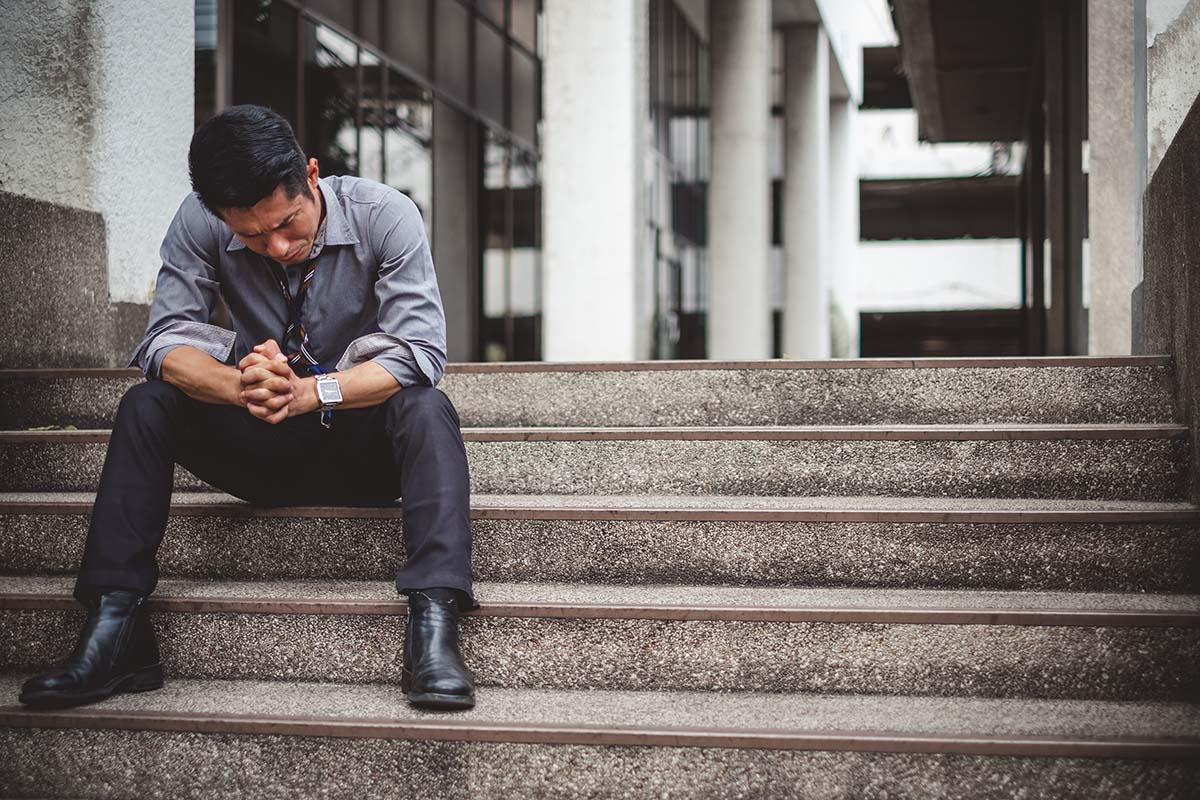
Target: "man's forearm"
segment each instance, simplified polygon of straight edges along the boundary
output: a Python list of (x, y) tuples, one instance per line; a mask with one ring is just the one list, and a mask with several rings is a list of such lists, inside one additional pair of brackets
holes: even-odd
[[(383, 367), (373, 362), (368, 361), (359, 364), (347, 370), (334, 373), (343, 397), (343, 402), (337, 406), (342, 409), (364, 408), (380, 404), (403, 389), (397, 380)], [(293, 405), (300, 404), (295, 410), (300, 413), (316, 410), (320, 405), (316, 392), (316, 378), (308, 377), (300, 380), (304, 388)]]
[(246, 405), (238, 398), (242, 388), (239, 369), (220, 363), (208, 354), (192, 346), (185, 345), (171, 349), (164, 358), (161, 367), (161, 379), (176, 386), (189, 396), (202, 402), (217, 404)]

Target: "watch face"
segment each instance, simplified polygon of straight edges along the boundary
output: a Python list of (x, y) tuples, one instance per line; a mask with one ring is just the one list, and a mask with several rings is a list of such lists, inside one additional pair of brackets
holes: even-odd
[(317, 381), (318, 397), (322, 403), (340, 403), (342, 399), (340, 388), (336, 380), (330, 379)]

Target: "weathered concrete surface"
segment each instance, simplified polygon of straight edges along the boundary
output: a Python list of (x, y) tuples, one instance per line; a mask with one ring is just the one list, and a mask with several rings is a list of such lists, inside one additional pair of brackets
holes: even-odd
[[(0, 368), (67, 367), (123, 367), (146, 327), (147, 306), (109, 302), (105, 222), (99, 213), (38, 201), (0, 190), (0, 279), (5, 287), (0, 293)], [(6, 410), (0, 416), (9, 417), (9, 408), (19, 409), (28, 401), (9, 395), (3, 404)]]
[[(157, 692), (115, 695), (98, 708), (107, 713), (239, 714), (278, 719), (281, 715), (368, 722), (372, 720), (448, 722), (476, 724), (532, 723), (560, 730), (580, 725), (609, 726), (615, 729), (680, 727), (688, 733), (723, 727), (733, 734), (759, 731), (776, 733), (784, 740), (795, 734), (864, 731), (954, 737), (1068, 737), (1082, 741), (1142, 739), (1195, 740), (1200, 746), (1200, 705), (1170, 702), (1136, 702), (792, 693), (514, 689), (492, 687), (478, 694), (476, 707), (468, 711), (437, 712), (420, 709), (398, 699), (395, 687), (387, 684), (361, 684), (189, 679), (175, 678)], [(24, 673), (0, 673), (0, 698), (14, 696), (25, 678)], [(0, 726), (7, 722), (6, 708), (0, 708)]]
[[(1191, 668), (1200, 657), (1200, 627), (1084, 627), (691, 620), (639, 620), (471, 616), (463, 619), (463, 654), (481, 686), (520, 688), (670, 689), (1115, 700), (1200, 700), (1200, 679)], [(153, 617), (168, 675), (199, 678), (386, 683), (399, 682), (404, 615), (225, 613), (159, 612)], [(0, 610), (0, 670), (33, 672), (71, 649), (83, 618), (83, 612), (48, 610)], [(625, 602), (636, 601), (636, 592), (628, 591)]]
[[(1088, 366), (1069, 367), (644, 370), (589, 372), (456, 372), (452, 364), (438, 386), (452, 399), (464, 427), (553, 426), (700, 426), (723, 425), (1090, 423), (1150, 423), (1175, 421), (1170, 365)], [(8, 399), (0, 408), (0, 430), (57, 424), (99, 429), (110, 427), (120, 396), (141, 377), (33, 376), (0, 374), (0, 392)]]
[[(507, 494), (862, 495), (1168, 500), (1179, 499), (1185, 490), (1188, 443), (1184, 439), (1003, 440), (929, 441), (880, 440), (636, 440), (466, 442), (472, 493)], [(94, 491), (104, 463), (106, 444), (37, 441), (0, 443), (0, 491)], [(175, 488), (190, 490), (209, 488), (183, 468), (175, 469)]]
[[(1193, 431), (1200, 430), (1200, 281), (1200, 196), (1196, 189), (1200, 182), (1200, 100), (1196, 100), (1145, 192), (1145, 231), (1144, 278), (1141, 288), (1141, 318), (1138, 322), (1138, 346), (1142, 352), (1168, 353), (1174, 356), (1175, 380), (1183, 421)], [(1191, 455), (1189, 495), (1193, 498), (1200, 497), (1200, 455)]]
[[(659, 583), (694, 585), (920, 587), (1004, 589), (1061, 589), (1081, 591), (1200, 592), (1200, 531), (1191, 523), (966, 523), (479, 519), (472, 519), (475, 580), (599, 583), (637, 585)], [(163, 576), (252, 579), (389, 579), (405, 559), (401, 520), (346, 517), (172, 516), (158, 557)], [(0, 563), (8, 574), (75, 574), (81, 557), (89, 517), (85, 514), (0, 515)]]
[[(8, 0), (0, 4), (0, 96), (5, 110), (0, 115), (0, 190), (102, 214), (107, 234), (95, 263), (109, 269), (98, 299), (148, 304), (159, 265), (158, 248), (172, 214), (189, 190), (186, 155), (194, 124), (194, 2), (185, 0)], [(71, 227), (51, 231), (61, 243), (74, 240)], [(44, 231), (26, 229), (24, 236), (46, 236)], [(69, 260), (54, 266), (70, 274)], [(11, 224), (0, 212), (0, 229)]]
[(1144, 145), (1145, 132), (1138, 133), (1135, 104), (1143, 102), (1143, 94), (1135, 90), (1135, 49), (1144, 45), (1134, 41), (1135, 0), (1087, 0), (1088, 160), (1089, 302), (1088, 353), (1092, 355), (1128, 354), (1131, 350), (1132, 326), (1129, 297), (1137, 281), (1140, 205), (1145, 153), (1137, 153)]
[(1033, 796), (1080, 800), (1152, 800), (1187, 797), (1200, 779), (1200, 768), (1182, 762), (880, 753), (511, 744), (121, 731), (0, 729), (0, 781), (17, 795), (96, 796), (97, 790), (123, 797), (214, 800), (246, 798), (347, 797), (385, 800), (551, 798), (655, 797), (670, 800), (681, 798), (765, 798), (817, 800), (852, 797), (912, 798), (916, 800), (1003, 800)]
[(1200, 64), (1195, 56), (1200, 50), (1200, 0), (1149, 0), (1147, 4), (1148, 17), (1147, 84), (1147, 113), (1148, 175), (1153, 177), (1161, 165), (1162, 160), (1178, 134), (1189, 111), (1200, 90)]

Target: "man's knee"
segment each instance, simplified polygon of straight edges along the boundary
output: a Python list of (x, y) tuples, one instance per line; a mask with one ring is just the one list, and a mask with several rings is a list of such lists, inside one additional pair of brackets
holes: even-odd
[(452, 420), (455, 425), (459, 424), (458, 414), (448, 396), (437, 387), (419, 386), (413, 386), (402, 389), (386, 401), (389, 419), (395, 422), (410, 424), (415, 420), (426, 420), (444, 418)]
[(141, 420), (158, 413), (172, 414), (178, 406), (182, 391), (173, 385), (161, 380), (149, 380), (133, 386), (124, 393), (118, 407), (117, 418)]

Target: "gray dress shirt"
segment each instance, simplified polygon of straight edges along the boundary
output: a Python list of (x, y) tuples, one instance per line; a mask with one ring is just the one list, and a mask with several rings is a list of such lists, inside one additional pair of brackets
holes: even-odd
[[(314, 245), (316, 271), (305, 297), (301, 317), (309, 336), (308, 349), (327, 371), (342, 370), (370, 359), (386, 369), (403, 386), (438, 384), (445, 369), (446, 355), (444, 312), (423, 222), (415, 205), (405, 194), (368, 179), (334, 176), (319, 180), (327, 215)], [(224, 363), (237, 363), (258, 343), (273, 338), (282, 345), (288, 310), (269, 258), (252, 252), (192, 193), (184, 200), (171, 223), (159, 252), (162, 260), (146, 334), (130, 361), (150, 378), (159, 378), (163, 359), (174, 346), (192, 345)], [(233, 331), (209, 323), (219, 292), (231, 313)], [(284, 268), (294, 294), (306, 264)]]

